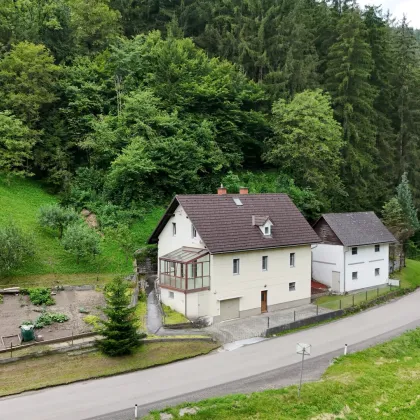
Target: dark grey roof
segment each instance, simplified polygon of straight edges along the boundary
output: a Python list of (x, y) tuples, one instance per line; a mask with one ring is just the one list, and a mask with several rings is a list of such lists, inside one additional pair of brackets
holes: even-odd
[[(157, 243), (159, 235), (178, 205), (182, 206), (204, 242), (211, 253), (220, 253), (244, 250), (274, 248), (315, 243), (319, 243), (320, 239), (297, 208), (286, 194), (228, 194), (224, 195), (176, 195), (150, 238), (148, 243)], [(270, 237), (264, 236), (259, 227), (252, 225), (252, 217), (256, 215), (267, 215), (273, 224)], [(232, 198), (240, 198), (243, 205), (238, 207)]]
[(322, 216), (340, 240), (344, 246), (356, 246), (372, 244), (398, 242), (395, 238), (383, 224), (374, 212), (355, 212), (351, 213), (331, 213), (323, 214)]

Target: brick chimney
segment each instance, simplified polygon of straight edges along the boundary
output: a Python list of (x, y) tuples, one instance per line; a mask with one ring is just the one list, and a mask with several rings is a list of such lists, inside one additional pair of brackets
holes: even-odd
[(242, 195), (247, 194), (248, 194), (249, 190), (248, 187), (240, 187), (239, 193)]
[(221, 185), (217, 190), (217, 194), (220, 195), (225, 195), (227, 194), (227, 190), (221, 183)]

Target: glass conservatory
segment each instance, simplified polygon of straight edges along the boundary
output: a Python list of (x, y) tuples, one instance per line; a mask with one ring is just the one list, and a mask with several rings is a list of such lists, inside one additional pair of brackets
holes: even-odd
[(183, 291), (196, 291), (210, 288), (210, 255), (207, 249), (194, 248), (190, 247), (183, 247), (163, 256), (159, 260), (160, 286)]

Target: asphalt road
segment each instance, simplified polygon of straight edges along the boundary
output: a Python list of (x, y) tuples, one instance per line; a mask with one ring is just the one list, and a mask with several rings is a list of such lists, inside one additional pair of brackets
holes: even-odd
[(293, 384), (298, 380), (300, 356), (295, 353), (296, 342), (303, 342), (312, 344), (312, 353), (305, 365), (304, 381), (317, 380), (333, 358), (342, 353), (344, 344), (348, 344), (350, 351), (358, 350), (399, 335), (404, 331), (420, 326), (420, 291), (393, 302), (347, 318), (314, 328), (247, 346), (231, 352), (221, 352), (160, 367), (113, 377), (77, 383), (0, 399), (0, 420), (24, 419), (39, 420), (79, 420), (91, 418), (106, 420), (123, 420), (132, 418), (134, 403), (140, 405), (140, 413), (144, 414), (151, 409), (163, 407), (185, 401), (193, 401), (212, 396), (241, 392), (248, 392)]

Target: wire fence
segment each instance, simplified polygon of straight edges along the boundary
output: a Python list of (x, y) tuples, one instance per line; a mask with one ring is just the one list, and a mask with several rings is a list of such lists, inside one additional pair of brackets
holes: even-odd
[(344, 296), (325, 296), (320, 298), (315, 301), (315, 304), (324, 308), (331, 310), (337, 310), (357, 306), (364, 302), (370, 301), (387, 294), (399, 288), (399, 286), (386, 285), (379, 287), (370, 289), (356, 293), (349, 294)]

